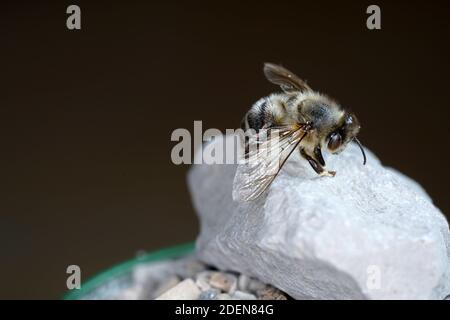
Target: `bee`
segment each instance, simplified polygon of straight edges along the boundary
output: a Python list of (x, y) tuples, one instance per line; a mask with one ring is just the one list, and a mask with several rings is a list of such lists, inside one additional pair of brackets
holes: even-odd
[[(245, 139), (245, 157), (247, 161), (243, 164), (239, 164), (233, 184), (233, 199), (247, 201), (257, 199), (268, 187), (278, 174), (286, 161), (296, 149), (318, 175), (334, 177), (337, 172), (327, 170), (321, 150), (326, 150), (333, 154), (337, 154), (344, 150), (352, 140), (359, 146), (363, 157), (363, 164), (366, 165), (366, 155), (360, 142), (356, 137), (360, 130), (360, 124), (356, 116), (339, 105), (336, 101), (325, 95), (311, 89), (309, 85), (292, 72), (281, 66), (269, 63), (264, 63), (264, 73), (268, 81), (279, 86), (282, 91), (278, 93), (274, 93), (257, 101), (244, 116), (241, 125), (246, 134)], [(254, 132), (250, 136), (247, 132)], [(265, 139), (261, 139), (263, 132)], [(265, 150), (271, 152), (261, 152)]]

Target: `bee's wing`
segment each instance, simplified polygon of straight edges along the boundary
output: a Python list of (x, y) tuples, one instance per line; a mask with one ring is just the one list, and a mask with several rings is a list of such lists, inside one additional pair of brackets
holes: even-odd
[(282, 66), (270, 63), (264, 63), (264, 73), (267, 79), (271, 82), (280, 86), (285, 92), (298, 91), (310, 91), (311, 89), (306, 82), (301, 79), (296, 75), (292, 72)]
[(268, 187), (277, 175), (288, 158), (296, 148), (307, 133), (300, 128), (293, 129), (291, 128), (272, 128), (264, 131), (260, 130), (258, 134), (249, 137), (246, 146), (246, 151), (244, 157), (240, 160), (233, 183), (233, 200), (238, 201), (249, 201), (258, 198)]

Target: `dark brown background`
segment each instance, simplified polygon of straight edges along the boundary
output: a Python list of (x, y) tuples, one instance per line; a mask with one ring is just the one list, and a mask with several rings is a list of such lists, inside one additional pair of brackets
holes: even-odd
[[(0, 16), (1, 66), (1, 108), (0, 298), (57, 298), (64, 292), (67, 264), (81, 265), (84, 278), (132, 256), (139, 250), (150, 250), (195, 239), (198, 227), (185, 182), (186, 166), (174, 166), (170, 160), (170, 133), (176, 128), (192, 128), (193, 120), (203, 120), (205, 128), (213, 127), (221, 129), (236, 127), (247, 108), (257, 99), (276, 89), (264, 80), (261, 70), (263, 61), (282, 63), (308, 80), (310, 85), (334, 97), (357, 113), (363, 125), (360, 139), (388, 165), (397, 168), (422, 184), (445, 214), (450, 210), (448, 188), (450, 155), (448, 150), (450, 82), (449, 7), (446, 2), (377, 1), (382, 10), (382, 31), (366, 30), (366, 9), (370, 2), (344, 1), (263, 1), (232, 4), (228, 2), (210, 4), (187, 1), (183, 3), (143, 1), (102, 2), (82, 1), (45, 3), (44, 1), (2, 3)], [(82, 11), (82, 31), (66, 30), (66, 6), (73, 3), (80, 4)]]

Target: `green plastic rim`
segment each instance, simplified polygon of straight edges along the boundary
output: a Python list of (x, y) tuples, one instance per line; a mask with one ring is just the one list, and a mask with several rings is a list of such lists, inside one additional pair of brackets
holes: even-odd
[(93, 276), (81, 284), (81, 289), (76, 289), (66, 292), (63, 297), (64, 300), (77, 300), (88, 294), (88, 293), (105, 284), (109, 281), (126, 273), (131, 271), (135, 266), (141, 263), (153, 262), (185, 256), (193, 252), (195, 247), (195, 242), (190, 242), (175, 246), (161, 249), (153, 252), (146, 253), (135, 258), (118, 264)]

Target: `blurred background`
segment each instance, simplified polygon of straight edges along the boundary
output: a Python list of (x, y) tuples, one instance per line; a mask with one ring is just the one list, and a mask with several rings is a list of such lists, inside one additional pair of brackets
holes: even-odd
[[(1, 144), (0, 253), (0, 298), (59, 298), (66, 290), (66, 267), (71, 264), (80, 265), (84, 279), (112, 265), (132, 257), (140, 250), (148, 251), (194, 240), (198, 231), (198, 224), (186, 185), (187, 166), (172, 165), (170, 158), (172, 131), (177, 128), (193, 129), (193, 120), (203, 120), (203, 128), (234, 129), (253, 102), (277, 89), (263, 78), (262, 65), (265, 61), (281, 63), (307, 80), (312, 87), (330, 95), (357, 114), (363, 126), (360, 137), (365, 146), (375, 152), (385, 164), (396, 168), (421, 183), (447, 217), (450, 209), (448, 190), (450, 154), (449, 150), (450, 6), (449, 1), (375, 1), (381, 8), (382, 30), (370, 31), (366, 27), (368, 1), (263, 1), (250, 2), (92, 1), (14, 1), (2, 2), (0, 16), (1, 51), (0, 140)], [(66, 27), (66, 7), (74, 3), (81, 7), (82, 30), (70, 32)]]

